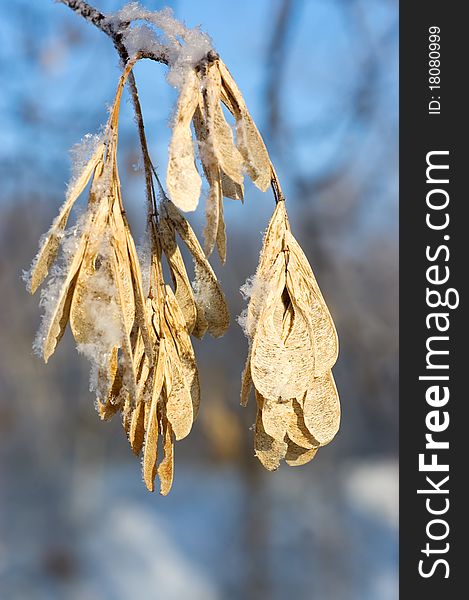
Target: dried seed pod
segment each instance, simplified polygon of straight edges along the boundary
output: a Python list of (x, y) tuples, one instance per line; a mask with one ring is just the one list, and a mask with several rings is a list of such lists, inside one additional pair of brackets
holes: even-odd
[(143, 446), (145, 435), (144, 418), (145, 420), (145, 403), (141, 398), (137, 403), (132, 413), (129, 431), (129, 439), (130, 445), (134, 454), (139, 455)]
[(275, 312), (278, 306), (283, 307), (282, 300), (279, 299), (264, 310), (259, 319), (257, 330), (252, 343), (251, 366), (251, 374), (256, 389), (266, 398), (278, 400), (282, 399), (287, 400), (304, 394), (314, 374), (314, 346), (307, 320), (303, 312), (295, 305), (294, 310), (293, 324), (286, 338), (282, 338), (282, 331), (275, 323)]
[(201, 179), (195, 165), (194, 151), (190, 126), (199, 98), (199, 79), (193, 70), (188, 70), (179, 98), (174, 121), (173, 132), (169, 148), (169, 155), (166, 182), (169, 195), (174, 204), (184, 211), (192, 211), (196, 209), (199, 200), (201, 188)]
[(248, 355), (242, 375), (241, 394), (241, 400), (240, 402), (242, 406), (247, 406), (252, 387), (252, 381), (250, 365), (251, 359), (251, 352), (249, 349)]
[(55, 302), (50, 313), (44, 317), (43, 325), (47, 325), (40, 332), (40, 345), (43, 357), (46, 363), (55, 350), (58, 343), (64, 334), (66, 326), (68, 322), (74, 290), (78, 275), (81, 267), (86, 244), (86, 237), (82, 236), (74, 253), (72, 258), (67, 266), (67, 272), (56, 295)]
[(300, 466), (305, 464), (312, 460), (315, 456), (319, 448), (315, 447), (310, 449), (306, 449), (298, 446), (294, 443), (290, 441), (288, 444), (288, 448), (285, 457), (285, 462), (290, 466)]
[(203, 313), (203, 319), (200, 329), (196, 326), (193, 333), (202, 329), (206, 321), (209, 333), (216, 338), (224, 334), (229, 325), (229, 313), (224, 294), (216, 277), (192, 229), (187, 221), (171, 202), (166, 202), (165, 207), (169, 219), (193, 256), (196, 276), (193, 286), (195, 300), (199, 311)]
[(196, 360), (190, 337), (185, 327), (183, 314), (169, 286), (166, 286), (165, 318), (169, 331), (170, 331), (181, 366), (184, 378), (192, 399), (193, 411), (193, 418), (196, 419), (200, 404), (200, 388), (198, 372)]
[(54, 220), (47, 234), (42, 238), (40, 248), (37, 255), (34, 260), (28, 276), (27, 290), (33, 295), (37, 289), (48, 275), (51, 266), (57, 258), (57, 254), (60, 246), (71, 209), (86, 187), (93, 174), (102, 167), (104, 151), (104, 144), (100, 143), (78, 177), (77, 177), (68, 190), (66, 199), (60, 210), (58, 215)]
[(150, 492), (154, 490), (154, 480), (156, 473), (156, 465), (158, 454), (158, 405), (163, 388), (165, 366), (167, 361), (166, 346), (165, 340), (161, 338), (158, 350), (157, 362), (155, 368), (155, 373), (153, 379), (153, 387), (150, 407), (146, 417), (145, 430), (145, 440), (143, 460), (143, 477), (147, 488)]
[(175, 231), (171, 221), (163, 217), (160, 220), (161, 244), (169, 266), (175, 290), (174, 294), (178, 304), (184, 316), (187, 329), (191, 334), (197, 322), (197, 307), (181, 253), (175, 241)]
[(266, 433), (263, 426), (261, 411), (258, 410), (256, 418), (254, 442), (255, 448), (255, 454), (265, 468), (270, 471), (278, 469), (280, 462), (285, 456), (288, 447), (286, 442), (276, 440)]
[(174, 445), (172, 428), (170, 423), (166, 417), (163, 414), (160, 421), (160, 432), (163, 437), (163, 447), (164, 457), (157, 468), (157, 474), (160, 480), (160, 494), (166, 496), (169, 492), (172, 486), (174, 473)]
[(283, 401), (269, 400), (262, 398), (258, 392), (256, 392), (256, 398), (261, 409), (262, 413), (262, 421), (265, 433), (279, 442), (285, 441), (285, 436), (287, 432), (287, 427), (291, 416), (292, 410), (291, 400)]
[[(308, 462), (315, 454), (318, 447), (329, 442), (338, 430), (340, 413), (339, 401), (330, 370), (337, 357), (337, 337), (332, 320), (308, 262), (291, 233), (283, 201), (279, 201), (276, 207), (265, 236), (247, 310), (246, 331), (249, 341), (248, 362), (244, 370), (242, 381), (241, 403), (246, 405), (251, 384), (255, 389), (261, 423), (256, 425), (256, 437), (273, 449), (273, 460), (270, 453), (258, 455), (266, 468), (278, 467), (278, 452), (288, 443), (285, 459), (288, 465), (296, 466)], [(327, 368), (327, 375), (316, 376)]]
[(204, 152), (207, 156), (207, 162), (218, 165), (228, 178), (239, 185), (243, 184), (243, 157), (235, 146), (231, 128), (226, 121), (220, 104), (222, 83), (219, 66), (219, 61), (214, 61), (208, 68), (202, 79), (203, 91), (203, 102), (206, 132), (205, 148)]
[(337, 390), (331, 371), (323, 376), (314, 378), (304, 398), (304, 421), (307, 428), (321, 446), (330, 442), (336, 434), (340, 425), (340, 404)]
[[(211, 169), (209, 177), (210, 185), (210, 189), (206, 203), (206, 224), (204, 229), (205, 251), (206, 257), (211, 254), (218, 239), (218, 234), (220, 223), (220, 207), (223, 211), (223, 205), (221, 181), (219, 168), (216, 166)], [(220, 256), (223, 263), (226, 256), (226, 247), (222, 246)], [(222, 226), (224, 229), (224, 222)]]
[[(218, 161), (220, 165), (223, 196), (237, 200), (244, 200), (243, 165), (243, 161), (242, 157), (234, 144), (233, 136), (231, 128), (226, 121), (220, 103), (216, 108), (216, 113), (214, 121), (214, 126), (216, 130), (215, 137), (219, 140), (218, 145), (219, 151), (221, 155)], [(193, 122), (199, 149), (199, 154), (206, 178), (209, 181), (210, 165), (214, 162), (209, 153), (206, 152), (206, 147), (208, 135), (205, 113), (203, 102), (199, 101), (199, 105), (194, 113)], [(230, 177), (224, 170), (225, 168), (234, 178)]]
[[(54, 305), (50, 303), (38, 343), (46, 362), (62, 336), (68, 319), (79, 348), (92, 359), (100, 418), (107, 419), (120, 411), (133, 453), (139, 455), (143, 448), (142, 471), (146, 487), (153, 492), (155, 476), (159, 477), (161, 494), (166, 495), (172, 486), (174, 465), (174, 441), (188, 436), (200, 405), (200, 389), (198, 371), (190, 334), (202, 337), (206, 330), (218, 338), (229, 326), (229, 315), (223, 291), (190, 225), (176, 207), (189, 212), (197, 207), (202, 183), (195, 164), (191, 127), (193, 121), (202, 165), (210, 187), (207, 203), (207, 223), (204, 233), (207, 256), (216, 247), (223, 263), (226, 258), (226, 233), (223, 198), (243, 199), (244, 171), (262, 191), (272, 184), (277, 205), (265, 236), (246, 318), (249, 353), (242, 380), (241, 402), (246, 404), (252, 386), (255, 390), (258, 408), (255, 427), (255, 453), (268, 470), (275, 470), (282, 460), (295, 467), (312, 460), (319, 446), (330, 442), (339, 428), (340, 406), (331, 372), (338, 350), (335, 327), (308, 262), (291, 233), (280, 185), (262, 139), (237, 86), (225, 65), (211, 52), (196, 67), (186, 69), (174, 119), (167, 171), (167, 188), (172, 201), (167, 200), (142, 138), (151, 247), (148, 293), (144, 292), (139, 261), (124, 209), (117, 165), (118, 120), (123, 86), (139, 55), (129, 60), (120, 79), (104, 137), (68, 193), (65, 202), (44, 239), (30, 273), (28, 287), (33, 293), (48, 274), (63, 238), (72, 237), (65, 229), (72, 206), (92, 179), (86, 216), (72, 231), (77, 242), (65, 244), (65, 270), (48, 290)], [(187, 246), (194, 259), (195, 277), (192, 290), (176, 239), (176, 231)], [(164, 251), (175, 289), (165, 285), (161, 261)], [(236, 120), (236, 143), (222, 107), (223, 102)], [(152, 171), (164, 198), (159, 215)], [(164, 456), (158, 465), (158, 439), (161, 435)], [(187, 41), (183, 34), (170, 40), (183, 47)]]
[(257, 268), (253, 281), (250, 299), (247, 310), (247, 317), (246, 324), (247, 332), (251, 339), (254, 337), (260, 313), (265, 307), (268, 301), (274, 296), (282, 295), (286, 282), (286, 270), (285, 257), (283, 251), (284, 246), (283, 242), (286, 229), (289, 226), (284, 202), (278, 202), (265, 234)]
[(298, 446), (302, 448), (311, 449), (319, 446), (319, 443), (308, 430), (305, 424), (302, 405), (294, 398), (292, 401), (292, 412), (289, 414), (286, 426), (288, 438)]
[(336, 362), (338, 354), (338, 340), (336, 331), (333, 321), (308, 261), (299, 245), (290, 232), (285, 231), (285, 245), (288, 249), (288, 261), (287, 288), (290, 294), (295, 294), (299, 305), (308, 313), (314, 335), (315, 345), (315, 376), (317, 377), (329, 371)]
[(184, 378), (182, 366), (178, 358), (174, 347), (169, 342), (167, 367), (171, 369), (171, 385), (170, 390), (167, 394), (166, 408), (168, 420), (172, 427), (176, 440), (180, 440), (188, 436), (191, 430), (194, 418), (192, 398), (189, 387)]
[(244, 160), (244, 165), (248, 174), (257, 187), (265, 192), (271, 183), (271, 165), (269, 156), (267, 150), (260, 134), (249, 112), (239, 89), (230, 73), (224, 63), (220, 59), (219, 67), (222, 83), (222, 100), (236, 119), (237, 143), (238, 148)]

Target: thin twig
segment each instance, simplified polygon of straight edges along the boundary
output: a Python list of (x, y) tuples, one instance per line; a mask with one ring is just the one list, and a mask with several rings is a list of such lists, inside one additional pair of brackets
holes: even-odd
[[(111, 38), (122, 62), (124, 66), (129, 59), (129, 54), (123, 42), (123, 32), (130, 24), (121, 22), (115, 25), (103, 14), (82, 0), (59, 0)], [(153, 167), (149, 153), (145, 134), (145, 130), (143, 116), (139, 98), (138, 90), (133, 72), (131, 72), (128, 78), (128, 82), (131, 93), (143, 158), (145, 177), (146, 196), (149, 215), (153, 214), (156, 208), (153, 196), (152, 175)], [(163, 51), (158, 55), (146, 52), (142, 54), (142, 58), (149, 58), (165, 64), (169, 64), (164, 51)]]
[[(58, 1), (67, 6), (112, 39), (114, 45), (120, 56), (125, 55), (129, 56), (123, 42), (123, 34), (130, 24), (129, 22), (112, 20), (83, 0), (60, 0)], [(148, 51), (142, 52), (142, 57), (150, 59), (168, 65), (167, 52), (163, 49), (158, 53)]]

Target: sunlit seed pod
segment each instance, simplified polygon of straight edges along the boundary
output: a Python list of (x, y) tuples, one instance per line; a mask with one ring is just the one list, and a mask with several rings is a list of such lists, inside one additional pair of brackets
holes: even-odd
[(324, 375), (335, 364), (338, 354), (338, 340), (336, 330), (331, 316), (320, 290), (308, 261), (294, 237), (287, 231), (285, 235), (285, 244), (288, 249), (288, 262), (287, 287), (290, 293), (295, 295), (299, 304), (308, 313), (315, 340), (315, 376)]
[(204, 229), (204, 249), (206, 256), (210, 256), (216, 243), (217, 239), (220, 215), (220, 206), (222, 203), (222, 195), (221, 182), (219, 168), (216, 166), (211, 168), (210, 173), (210, 189), (206, 201), (206, 223)]
[(46, 314), (44, 324), (47, 327), (40, 329), (39, 334), (41, 338), (42, 355), (46, 363), (55, 350), (58, 343), (62, 337), (69, 319), (70, 310), (73, 297), (74, 289), (79, 271), (82, 263), (86, 240), (82, 237), (74, 255), (67, 267), (67, 272), (63, 280), (50, 314)]
[(156, 473), (156, 465), (158, 454), (158, 405), (163, 388), (164, 373), (164, 369), (167, 360), (165, 340), (161, 338), (157, 355), (151, 400), (149, 404), (149, 409), (145, 417), (145, 435), (143, 461), (143, 477), (147, 488), (150, 492), (154, 490), (154, 480)]
[(280, 465), (280, 461), (284, 458), (287, 451), (287, 443), (283, 441), (277, 441), (266, 433), (263, 426), (261, 411), (259, 409), (256, 417), (254, 441), (255, 454), (261, 463), (267, 470), (272, 471), (276, 470)]
[(220, 193), (219, 200), (219, 219), (217, 232), (216, 239), (216, 248), (222, 264), (225, 264), (226, 260), (227, 250), (227, 237), (225, 220), (224, 215), (223, 197)]
[(146, 301), (143, 289), (142, 276), (138, 257), (134, 241), (127, 222), (125, 219), (124, 223), (125, 229), (126, 243), (128, 252), (130, 269), (134, 293), (135, 303), (135, 319), (140, 331), (145, 347), (145, 351), (149, 359), (152, 360), (153, 344), (150, 334), (150, 324), (148, 320), (146, 306)]
[[(203, 317), (207, 324), (207, 330), (213, 337), (221, 337), (229, 326), (229, 313), (224, 294), (218, 281), (192, 229), (187, 221), (171, 202), (166, 202), (165, 207), (168, 217), (173, 223), (175, 228), (194, 258), (195, 280), (193, 285), (194, 291), (194, 297), (199, 311), (203, 311)], [(196, 330), (201, 331), (205, 322), (198, 316), (200, 326)]]
[(283, 399), (287, 400), (304, 394), (314, 374), (314, 344), (305, 314), (295, 305), (293, 323), (286, 340), (282, 339), (282, 330), (275, 322), (275, 313), (278, 306), (283, 306), (282, 298), (278, 298), (276, 302), (264, 309), (259, 318), (257, 329), (252, 345), (251, 366), (251, 375), (256, 389), (264, 397), (273, 400)]
[(338, 431), (340, 426), (340, 404), (337, 389), (331, 371), (324, 376), (314, 378), (304, 398), (304, 421), (307, 428), (321, 446), (328, 444), (334, 437)]
[(312, 435), (307, 428), (304, 421), (303, 409), (300, 403), (296, 399), (292, 399), (292, 410), (287, 421), (287, 432), (288, 438), (298, 446), (302, 448), (309, 449), (319, 446), (319, 442)]
[(184, 211), (194, 211), (198, 205), (201, 189), (201, 179), (195, 165), (194, 149), (190, 125), (196, 108), (198, 104), (199, 92), (199, 79), (193, 70), (188, 70), (178, 101), (176, 112), (174, 119), (172, 137), (170, 143), (166, 182), (169, 195), (174, 204)]
[(132, 412), (129, 431), (129, 443), (135, 455), (139, 455), (143, 446), (145, 434), (144, 422), (145, 412), (145, 401), (139, 400)]
[(216, 164), (234, 183), (243, 184), (243, 158), (235, 145), (231, 128), (226, 121), (220, 104), (221, 96), (221, 79), (218, 61), (214, 61), (208, 68), (202, 80), (203, 90), (203, 112), (205, 120), (206, 135), (205, 144), (205, 151), (208, 155), (207, 160)]
[[(292, 410), (291, 400), (284, 401), (268, 400), (262, 397), (262, 422), (264, 430), (267, 434), (278, 442), (284, 442), (288, 424)], [(260, 394), (256, 392), (256, 398), (259, 404)]]
[(200, 404), (200, 388), (198, 372), (196, 360), (190, 337), (185, 327), (183, 314), (169, 286), (166, 286), (165, 318), (174, 343), (175, 349), (179, 358), (185, 382), (190, 392), (193, 408), (193, 419), (197, 416)]
[(251, 354), (250, 349), (248, 355), (242, 375), (241, 380), (242, 378), (240, 401), (241, 406), (247, 406), (252, 387), (252, 380), (250, 368)]
[(172, 380), (170, 393), (167, 397), (166, 407), (167, 417), (173, 429), (176, 440), (180, 440), (186, 437), (190, 433), (194, 419), (192, 399), (189, 389), (184, 379), (180, 363), (172, 357), (171, 360)]
[(294, 442), (289, 441), (287, 451), (285, 455), (285, 462), (290, 466), (301, 466), (307, 463), (313, 459), (316, 455), (318, 449), (317, 447), (309, 449), (307, 449), (297, 446)]
[(222, 98), (227, 107), (232, 113), (236, 120), (236, 144), (244, 160), (244, 165), (248, 174), (257, 187), (263, 191), (269, 187), (271, 180), (271, 170), (270, 159), (266, 148), (261, 136), (250, 115), (240, 91), (233, 78), (221, 59), (219, 65), (222, 83)]
[(27, 278), (28, 282), (27, 285), (28, 291), (33, 294), (41, 284), (47, 276), (50, 268), (56, 259), (60, 245), (71, 209), (83, 192), (94, 173), (99, 163), (103, 162), (104, 144), (98, 144), (91, 157), (79, 175), (73, 182), (68, 190), (66, 199), (60, 210), (58, 215), (54, 220), (49, 230), (41, 240), (41, 244), (38, 253), (35, 258)]
[(192, 288), (187, 274), (183, 259), (175, 240), (175, 232), (170, 221), (164, 217), (160, 219), (161, 242), (169, 267), (175, 290), (174, 294), (184, 316), (187, 329), (190, 334), (193, 330), (197, 320), (197, 308), (193, 294)]
[(160, 420), (160, 428), (163, 439), (163, 448), (164, 456), (157, 468), (157, 474), (160, 480), (160, 494), (166, 496), (169, 492), (172, 486), (174, 474), (174, 447), (173, 434), (171, 425), (166, 417), (163, 414)]

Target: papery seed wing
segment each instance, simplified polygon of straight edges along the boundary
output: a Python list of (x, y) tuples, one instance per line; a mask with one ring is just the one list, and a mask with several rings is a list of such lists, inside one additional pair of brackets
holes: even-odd
[(133, 287), (135, 302), (135, 317), (140, 329), (145, 346), (145, 350), (149, 358), (152, 358), (153, 343), (150, 334), (150, 325), (146, 309), (146, 303), (144, 295), (140, 265), (134, 241), (127, 222), (125, 219), (125, 234), (129, 259), (129, 263)]
[(182, 365), (174, 349), (170, 351), (170, 361), (172, 376), (172, 382), (171, 391), (167, 398), (166, 406), (167, 416), (177, 440), (183, 439), (189, 434), (192, 427), (194, 417), (192, 399), (189, 388), (184, 378)]
[(250, 349), (248, 355), (242, 375), (241, 393), (241, 397), (240, 404), (243, 406), (247, 406), (249, 399), (250, 394), (252, 387), (252, 380), (250, 367), (251, 355), (251, 351)]
[(292, 401), (292, 410), (287, 421), (287, 432), (288, 438), (298, 446), (305, 449), (310, 449), (318, 447), (319, 443), (311, 434), (308, 430), (304, 422), (303, 409), (299, 402), (295, 398)]
[(284, 304), (280, 297), (276, 302), (266, 308), (260, 316), (252, 347), (251, 370), (252, 377), (255, 387), (264, 397), (272, 400), (293, 398), (304, 394), (308, 387), (314, 372), (314, 341), (311, 336), (309, 325), (304, 314), (297, 306), (293, 305), (294, 311), (293, 322), (287, 340), (282, 340), (282, 329), (274, 322), (275, 309)]
[(73, 256), (69, 264), (67, 273), (57, 294), (57, 298), (53, 309), (48, 317), (47, 326), (44, 330), (41, 347), (44, 360), (46, 363), (55, 350), (57, 344), (63, 336), (69, 317), (72, 300), (75, 286), (82, 263), (87, 239), (86, 233), (83, 233)]
[(192, 335), (198, 339), (202, 339), (206, 332), (208, 328), (208, 323), (205, 317), (204, 309), (201, 305), (196, 303), (197, 311), (197, 317), (195, 325), (192, 331)]
[[(116, 302), (120, 310), (122, 333), (122, 349), (124, 365), (124, 380), (127, 384), (131, 395), (132, 405), (135, 404), (137, 393), (136, 376), (130, 334), (133, 324), (134, 312), (133, 316), (130, 308), (133, 304), (133, 293), (129, 289), (129, 279), (125, 276), (131, 274), (126, 272), (126, 265), (119, 261), (119, 248), (112, 239), (114, 252), (111, 258), (111, 266), (116, 287)], [(121, 280), (122, 274), (124, 276)]]
[(266, 148), (262, 138), (248, 111), (244, 100), (233, 78), (222, 61), (220, 60), (219, 65), (224, 93), (222, 96), (223, 101), (235, 116), (237, 125), (237, 145), (244, 160), (245, 167), (250, 177), (257, 187), (263, 191), (269, 187), (271, 180), (271, 170), (270, 159)]
[(243, 158), (239, 151), (234, 144), (233, 135), (231, 128), (226, 121), (220, 104), (221, 84), (221, 78), (219, 69), (217, 63), (213, 63), (208, 69), (203, 81), (205, 87), (204, 92), (204, 101), (206, 128), (206, 147), (205, 151), (211, 155), (209, 161), (217, 166), (234, 182), (238, 184), (243, 184)]
[(207, 264), (201, 262), (195, 261), (195, 280), (193, 285), (196, 302), (203, 310), (209, 333), (215, 337), (221, 337), (225, 332), (229, 325), (229, 313), (224, 294), (218, 281), (214, 276), (212, 271), (207, 269)]
[(304, 421), (307, 428), (321, 446), (325, 445), (333, 439), (340, 427), (340, 404), (337, 389), (331, 372), (326, 373), (328, 374), (313, 379), (304, 399)]
[[(292, 410), (291, 401), (289, 400), (281, 402), (274, 400), (267, 400), (263, 398), (262, 409), (262, 421), (264, 430), (267, 434), (278, 442), (284, 442), (287, 431), (287, 426)], [(260, 395), (256, 392), (256, 399)]]
[(169, 154), (166, 183), (169, 195), (174, 204), (184, 211), (192, 211), (196, 209), (199, 200), (201, 188), (201, 179), (195, 164), (194, 149), (190, 124), (199, 99), (199, 79), (193, 70), (188, 70), (186, 77), (178, 102), (174, 121), (173, 132), (169, 148)]
[[(214, 161), (207, 146), (207, 140), (208, 134), (203, 107), (199, 104), (194, 114), (193, 120), (195, 133), (198, 141), (200, 158), (208, 181), (211, 167)], [(234, 180), (223, 171), (223, 159), (219, 161), (221, 169), (221, 179), (223, 196), (237, 200), (244, 200), (244, 187), (242, 173)], [(231, 129), (230, 127), (231, 142), (233, 141)], [(233, 146), (234, 150), (239, 154), (237, 148)], [(235, 164), (232, 168), (236, 170), (236, 157)], [(219, 105), (217, 110), (222, 111)], [(240, 169), (243, 166), (241, 161)], [(224, 145), (228, 144), (225, 141)], [(221, 135), (227, 135), (226, 133)]]
[(220, 204), (222, 207), (221, 184), (218, 167), (214, 167), (210, 172), (210, 188), (206, 203), (206, 225), (204, 229), (205, 251), (206, 256), (210, 256), (217, 240), (220, 212)]
[(146, 486), (149, 491), (154, 491), (154, 480), (156, 473), (156, 465), (158, 453), (158, 414), (157, 407), (163, 387), (164, 369), (167, 359), (165, 339), (161, 339), (158, 351), (157, 360), (155, 367), (155, 373), (153, 379), (153, 387), (150, 408), (146, 417), (146, 426), (144, 453), (143, 460), (143, 475)]
[(129, 440), (133, 453), (138, 456), (140, 453), (143, 446), (145, 435), (144, 421), (145, 413), (145, 401), (139, 400), (132, 412), (129, 433)]
[(122, 421), (123, 427), (126, 433), (127, 437), (129, 436), (130, 427), (132, 412), (132, 408), (130, 396), (127, 394), (125, 398), (123, 407), (122, 412)]
[(213, 125), (213, 133), (215, 150), (221, 170), (225, 174), (227, 181), (238, 186), (237, 190), (242, 189), (243, 183), (243, 158), (241, 154), (234, 144), (233, 133), (231, 128), (226, 120), (219, 102), (214, 106)]
[(226, 250), (227, 244), (226, 227), (225, 223), (224, 214), (223, 197), (221, 192), (219, 195), (219, 216), (217, 233), (216, 238), (216, 245), (219, 256), (223, 265), (226, 261)]
[(289, 291), (308, 314), (315, 340), (315, 376), (321, 376), (331, 369), (337, 360), (338, 352), (338, 342), (337, 333), (331, 316), (306, 257), (295, 239), (288, 230), (285, 235), (285, 243), (288, 248), (289, 257), (287, 279), (287, 286)]
[(261, 411), (259, 409), (256, 417), (254, 442), (255, 448), (255, 453), (260, 462), (267, 470), (272, 471), (278, 469), (281, 460), (284, 458), (287, 451), (287, 443), (283, 441), (278, 441), (269, 436), (264, 430)]
[(265, 192), (271, 184), (271, 170), (270, 159), (266, 148), (262, 138), (250, 114), (246, 111), (237, 122), (237, 141), (239, 149), (244, 159), (244, 164), (247, 172), (252, 181), (261, 191)]
[[(121, 211), (117, 202), (114, 201), (112, 217), (110, 221), (112, 234), (111, 243), (114, 251), (116, 274), (118, 278), (116, 284), (120, 297), (120, 304), (123, 321), (127, 334), (130, 334), (135, 321), (136, 307), (134, 292), (134, 286), (128, 250), (126, 230), (122, 218)], [(150, 347), (149, 351), (153, 351)]]
[(194, 295), (198, 308), (203, 310), (209, 333), (215, 337), (221, 337), (229, 326), (229, 313), (224, 294), (218, 281), (199, 243), (195, 234), (187, 221), (179, 212), (174, 205), (169, 202), (165, 204), (168, 214), (178, 233), (193, 256), (196, 275), (194, 286)]
[(268, 273), (258, 269), (254, 278), (251, 295), (247, 309), (246, 328), (248, 335), (252, 340), (257, 330), (259, 317), (268, 305), (281, 298), (286, 284), (285, 270), (286, 269), (284, 252), (280, 252), (277, 256)]
[(222, 184), (223, 196), (231, 199), (244, 201), (244, 183), (239, 184), (230, 179), (223, 171), (221, 175)]
[(316, 448), (306, 449), (298, 446), (289, 440), (288, 444), (288, 448), (286, 453), (285, 458), (286, 463), (290, 466), (300, 466), (305, 464), (312, 460), (315, 456), (318, 450), (317, 446)]
[(166, 415), (172, 427), (176, 440), (182, 439), (188, 435), (192, 427), (194, 416), (193, 402), (190, 389), (185, 377), (184, 369), (180, 358), (169, 326), (165, 318), (162, 322), (163, 334), (165, 338), (167, 356), (165, 367), (166, 409)]
[(28, 278), (28, 290), (32, 295), (41, 284), (47, 275), (50, 267), (55, 260), (68, 219), (71, 210), (74, 204), (84, 190), (97, 166), (102, 160), (104, 149), (104, 144), (99, 144), (94, 153), (86, 165), (81, 173), (68, 190), (66, 199), (60, 210), (58, 215), (54, 220), (47, 234), (43, 236), (40, 248), (37, 255), (34, 260)]
[(284, 239), (286, 231), (290, 228), (284, 202), (282, 201), (277, 203), (264, 237), (258, 265), (257, 273), (261, 276), (267, 276), (278, 255), (284, 248)]
[(163, 443), (164, 457), (157, 469), (157, 473), (160, 480), (160, 494), (166, 496), (169, 492), (172, 486), (174, 471), (174, 449), (173, 434), (171, 426), (167, 418), (163, 415), (160, 421), (161, 432), (163, 437)]
[(89, 220), (87, 240), (83, 258), (83, 263), (76, 284), (70, 312), (70, 325), (75, 341), (79, 344), (88, 344), (99, 341), (100, 334), (96, 331), (103, 315), (105, 315), (108, 321), (113, 321), (115, 327), (119, 328), (120, 317), (117, 313), (117, 307), (115, 303), (111, 305), (112, 299), (115, 289), (110, 261), (111, 250), (108, 239), (105, 233), (108, 225), (109, 209), (109, 200), (105, 197), (96, 205), (88, 207)]
[(170, 221), (161, 216), (160, 221), (161, 243), (170, 268), (171, 275), (175, 289), (174, 294), (184, 316), (187, 329), (190, 334), (195, 326), (197, 319), (197, 308), (190, 283), (181, 253), (176, 243), (174, 230)]
[(98, 390), (108, 386), (106, 395), (97, 394), (96, 403), (98, 412), (102, 420), (110, 420), (123, 406), (123, 402), (117, 401), (122, 384), (122, 378), (119, 367), (118, 354), (118, 347), (112, 349), (107, 371), (103, 376), (104, 381), (102, 386), (98, 381)]
[(170, 287), (166, 285), (165, 318), (175, 344), (175, 348), (179, 357), (185, 382), (190, 391), (193, 407), (193, 418), (196, 419), (200, 404), (200, 388), (198, 372), (196, 360), (190, 337), (185, 327), (184, 317)]

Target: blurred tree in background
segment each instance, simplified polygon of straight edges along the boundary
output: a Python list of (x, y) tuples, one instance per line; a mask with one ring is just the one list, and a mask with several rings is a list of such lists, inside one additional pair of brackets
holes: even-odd
[[(312, 265), (335, 320), (342, 345), (335, 372), (343, 408), (342, 427), (337, 439), (305, 467), (264, 474), (252, 451), (253, 404), (245, 410), (238, 406), (240, 376), (248, 344), (234, 318), (244, 308), (239, 288), (255, 270), (262, 237), (273, 207), (271, 196), (248, 187), (244, 206), (234, 202), (226, 206), (229, 241), (227, 266), (213, 265), (223, 284), (234, 319), (225, 338), (194, 343), (201, 371), (202, 399), (201, 413), (191, 436), (178, 446), (176, 481), (167, 499), (147, 494), (118, 422), (101, 423), (93, 408), (85, 360), (77, 355), (69, 335), (47, 368), (32, 354), (31, 343), (40, 318), (36, 299), (28, 297), (20, 278), (36, 251), (37, 239), (48, 227), (62, 200), (69, 169), (68, 149), (105, 123), (119, 73), (117, 56), (109, 40), (62, 5), (44, 1), (11, 0), (0, 5), (0, 183), (0, 290), (0, 597), (12, 599), (72, 598), (76, 599), (179, 598), (233, 598), (280, 599), (284, 597), (385, 600), (397, 597), (397, 308), (398, 286), (397, 227), (397, 3), (393, 0), (287, 0), (223, 3), (207, 0), (145, 3), (153, 10), (168, 4), (190, 27), (200, 23), (235, 76), (269, 147), (286, 193), (292, 227)], [(152, 157), (164, 174), (171, 109), (176, 93), (164, 80), (165, 68), (159, 64), (138, 64), (136, 71)], [(129, 102), (122, 113), (120, 160), (124, 190), (136, 239), (143, 233), (144, 196), (137, 137)], [(120, 0), (98, 0), (95, 5), (105, 13), (120, 9)], [(200, 218), (191, 219), (200, 230)]]

